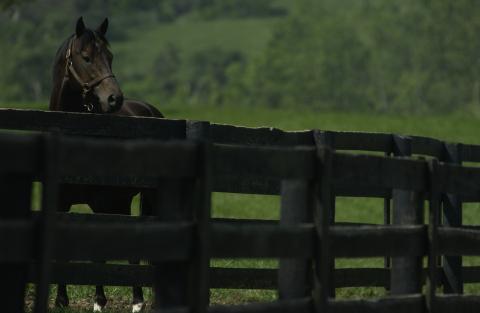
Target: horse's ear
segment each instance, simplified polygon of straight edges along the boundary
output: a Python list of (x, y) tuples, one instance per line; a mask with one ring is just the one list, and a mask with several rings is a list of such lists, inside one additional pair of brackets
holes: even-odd
[(108, 28), (108, 18), (105, 18), (101, 25), (97, 28), (96, 32), (102, 35), (103, 36), (105, 36), (106, 33)]
[(76, 36), (79, 37), (83, 34), (86, 28), (84, 23), (83, 21), (83, 17), (81, 17), (77, 20), (76, 27)]

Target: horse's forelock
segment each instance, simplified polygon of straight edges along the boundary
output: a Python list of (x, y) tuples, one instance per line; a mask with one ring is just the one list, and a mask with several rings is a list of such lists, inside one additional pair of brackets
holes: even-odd
[(88, 45), (97, 41), (101, 41), (104, 45), (109, 46), (109, 44), (106, 38), (102, 35), (97, 32), (88, 29), (78, 38), (80, 42), (80, 47), (82, 50), (84, 46)]

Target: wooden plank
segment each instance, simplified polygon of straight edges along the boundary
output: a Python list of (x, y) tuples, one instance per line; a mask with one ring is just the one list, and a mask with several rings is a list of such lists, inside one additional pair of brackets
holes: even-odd
[[(213, 191), (218, 192), (250, 194), (271, 195), (280, 195), (280, 183), (278, 179), (254, 177), (245, 177), (240, 173), (232, 174), (224, 173), (224, 169), (214, 167)], [(232, 163), (229, 167), (233, 167)]]
[(252, 257), (271, 258), (275, 257), (282, 258), (288, 257), (305, 258), (309, 258), (313, 256), (314, 238), (314, 229), (312, 225), (306, 224), (299, 226), (279, 226), (257, 225), (240, 225), (214, 224), (212, 227), (212, 257), (222, 258), (223, 257)]
[[(280, 183), (278, 179), (272, 179), (256, 177), (244, 177), (241, 173), (235, 174), (224, 174), (221, 169), (220, 172), (214, 172), (215, 176), (213, 184), (213, 190), (216, 192), (239, 193), (248, 194), (273, 195), (280, 195)], [(343, 185), (335, 187), (335, 195), (338, 197), (344, 196), (353, 197), (383, 198), (391, 195), (391, 189), (380, 186), (348, 185)], [(138, 180), (139, 184), (147, 186), (154, 184), (150, 182), (143, 183)], [(475, 199), (470, 200), (475, 201)]]
[(42, 144), (42, 138), (38, 135), (13, 134), (3, 133), (0, 136), (0, 141), (2, 148), (2, 152), (0, 155), (0, 160), (1, 164), (9, 165), (6, 170), (20, 174), (39, 175), (41, 168), (42, 157), (39, 152)]
[[(132, 223), (151, 223), (149, 224), (160, 222), (160, 219), (156, 216), (136, 216), (116, 214), (95, 214), (73, 213), (57, 213), (56, 217), (58, 221), (66, 223), (84, 222), (109, 223), (121, 222)], [(261, 219), (224, 218), (211, 218), (211, 223), (216, 224), (250, 225), (265, 225), (272, 226), (279, 225), (279, 220)], [(349, 222), (338, 222), (337, 225), (350, 226), (369, 226), (376, 225), (378, 224)], [(38, 212), (32, 212), (33, 219), (36, 220), (40, 217)]]
[[(326, 147), (328, 149), (332, 149), (332, 152), (333, 151), (335, 143), (335, 136), (330, 132), (319, 132), (315, 131), (314, 134), (315, 146), (316, 144), (317, 150), (322, 149)], [(335, 196), (333, 188), (330, 196), (329, 221), (330, 225), (335, 223)]]
[(480, 230), (477, 228), (461, 227), (463, 228), (442, 227), (438, 227), (438, 238), (439, 242), (438, 247), (440, 254), (451, 255), (480, 255)]
[[(420, 293), (421, 289), (422, 256), (406, 254), (402, 256), (392, 258), (391, 262), (390, 294), (397, 295)], [(392, 222), (393, 225), (414, 225), (423, 224), (423, 196), (418, 192), (412, 192), (410, 188), (400, 189), (395, 188), (392, 192), (393, 211)], [(412, 153), (412, 142), (411, 138), (392, 135), (393, 147), (393, 155), (400, 157), (409, 157)], [(424, 185), (424, 190), (427, 189), (427, 185)], [(418, 241), (422, 242), (425, 236)]]
[[(418, 248), (423, 249), (421, 254), (405, 254), (392, 258), (391, 269), (391, 280), (390, 291), (392, 295), (396, 295), (417, 293), (421, 292), (421, 288), (422, 258), (427, 249), (426, 234), (427, 236), (425, 227), (421, 226), (422, 232), (420, 236), (416, 240), (424, 245)], [(423, 204), (424, 200), (422, 196), (417, 192), (411, 192), (403, 190), (393, 189), (393, 224), (398, 226), (423, 224), (424, 216)], [(392, 246), (396, 246), (396, 243), (392, 242)], [(410, 243), (414, 246), (417, 243)], [(406, 250), (410, 252), (412, 250)]]
[(332, 313), (355, 313), (360, 312), (383, 313), (402, 313), (406, 312), (413, 313), (424, 313), (424, 300), (423, 296), (419, 294), (414, 295), (394, 296), (375, 299), (347, 300), (342, 300), (330, 301), (329, 305)]
[(315, 311), (319, 311), (323, 312), (328, 311), (328, 299), (334, 295), (333, 275), (332, 270), (334, 267), (334, 255), (331, 250), (332, 246), (335, 248), (331, 241), (331, 216), (332, 204), (333, 184), (332, 179), (335, 174), (333, 167), (335, 155), (331, 149), (317, 146), (318, 170), (317, 168), (318, 182), (316, 185), (315, 195), (314, 220), (317, 239), (314, 262), (315, 267), (314, 276), (314, 285), (313, 296)]
[(333, 137), (333, 144), (332, 148), (336, 150), (352, 150), (375, 151), (389, 151), (391, 146), (390, 139), (391, 141), (390, 134), (382, 133), (351, 132), (336, 131), (336, 132), (328, 131)]
[(435, 312), (442, 313), (458, 312), (467, 313), (475, 313), (480, 311), (480, 296), (476, 295), (465, 295), (452, 294), (448, 295), (437, 295), (435, 302)]
[[(282, 183), (281, 214), (280, 225), (290, 226), (313, 221), (312, 218), (313, 193), (312, 186), (308, 181), (296, 180), (284, 180)], [(312, 266), (311, 260), (307, 259), (289, 259), (281, 259), (279, 264), (278, 279), (278, 287), (279, 299), (291, 299), (307, 297), (311, 292), (312, 285), (310, 281)]]
[(312, 313), (312, 303), (310, 298), (304, 298), (302, 299), (288, 300), (278, 301), (267, 303), (257, 303), (236, 305), (232, 306), (222, 305), (217, 305), (209, 307), (208, 312), (211, 313), (276, 313), (280, 312), (285, 313)]
[(480, 266), (469, 266), (465, 267), (462, 267), (462, 272), (463, 282), (466, 283), (476, 283), (480, 282)]
[(193, 229), (192, 223), (157, 223), (153, 224), (131, 223), (62, 223), (58, 222), (55, 236), (57, 240), (54, 253), (56, 259), (65, 260), (96, 260), (129, 259), (133, 255), (139, 258), (165, 260), (184, 260), (191, 255)]
[(18, 130), (47, 131), (55, 129), (65, 134), (102, 137), (131, 138), (152, 138), (166, 140), (185, 138), (185, 120), (174, 120), (146, 117), (138, 117), (116, 116), (109, 114), (76, 113), (66, 112), (58, 112), (34, 110), (4, 109), (0, 109), (0, 128)]
[[(53, 263), (52, 270), (51, 283), (74, 285), (141, 286), (152, 287), (153, 279), (153, 267), (148, 265), (105, 264), (97, 263), (72, 263)], [(278, 286), (277, 278), (278, 274), (278, 269), (250, 268), (227, 268), (211, 267), (209, 271), (210, 281), (210, 288), (245, 289), (276, 290)], [(389, 270), (382, 268), (344, 268), (335, 270), (334, 281), (335, 288), (354, 287), (383, 287), (389, 285)], [(466, 283), (479, 282), (480, 268), (464, 268), (464, 273), (473, 273), (473, 276), (468, 276)], [(31, 266), (29, 273), (29, 282), (35, 282), (37, 278), (36, 266)]]
[(275, 128), (267, 127), (252, 128), (248, 127), (219, 124), (211, 124), (211, 138), (212, 142), (220, 144), (239, 145), (251, 145), (274, 146), (278, 146), (313, 145), (313, 139), (311, 131), (305, 131), (287, 132)]
[[(191, 270), (190, 262), (186, 260), (182, 262), (174, 261), (159, 262), (158, 260), (153, 259), (154, 270), (153, 281), (153, 297), (152, 312), (161, 312), (165, 310), (181, 306), (189, 306), (191, 299), (191, 290), (189, 290), (189, 274)], [(158, 216), (161, 220), (167, 223), (193, 221), (193, 216), (192, 202), (194, 197), (192, 188), (193, 184), (191, 180), (179, 179), (172, 179), (168, 180), (164, 179), (159, 184), (157, 191), (157, 198), (158, 202), (154, 209), (154, 214)], [(173, 240), (176, 247), (181, 244)], [(158, 241), (162, 237), (156, 237)], [(170, 241), (172, 239), (167, 237)]]
[(428, 277), (426, 292), (426, 304), (428, 312), (438, 312), (437, 300), (436, 289), (440, 281), (437, 268), (438, 257), (441, 253), (439, 250), (439, 242), (442, 242), (439, 233), (440, 215), (441, 195), (439, 175), (439, 167), (438, 160), (434, 159), (429, 162), (430, 187), (429, 196), (430, 194), (429, 209), (428, 240), (429, 240), (428, 259), (428, 272), (427, 279)]
[(0, 251), (3, 251), (0, 255), (0, 262), (13, 264), (14, 263), (19, 263), (29, 261), (34, 257), (34, 224), (32, 220), (14, 219), (2, 219), (0, 221)]
[[(52, 270), (51, 283), (70, 285), (83, 285), (122, 286), (152, 286), (153, 267), (149, 265), (137, 265), (119, 264), (101, 263), (79, 262), (72, 262), (64, 263), (55, 261), (52, 265)], [(33, 262), (29, 272), (30, 282), (34, 282), (37, 278), (37, 268)]]
[[(384, 206), (384, 225), (390, 225), (392, 221), (391, 220), (391, 201), (392, 197), (391, 195), (391, 191), (389, 191), (389, 194), (384, 196), (383, 198)], [(391, 264), (391, 258), (389, 257), (385, 257), (384, 260), (384, 268), (386, 269), (390, 268)], [(385, 152), (385, 157), (389, 157), (391, 156), (391, 152)], [(390, 286), (386, 286), (387, 290), (391, 287)]]
[(111, 176), (182, 177), (193, 177), (196, 172), (196, 163), (198, 145), (184, 142), (160, 143), (153, 141), (126, 141), (79, 139), (66, 138), (61, 140), (60, 174), (68, 176), (94, 176), (107, 177)]
[(335, 195), (338, 197), (359, 197), (378, 198), (382, 198), (391, 197), (391, 188), (387, 188), (379, 186), (371, 186), (358, 185), (354, 186), (335, 186)]
[(331, 228), (331, 233), (333, 252), (336, 257), (362, 257), (385, 256), (421, 256), (425, 255), (427, 250), (426, 227), (422, 225), (412, 226), (414, 225), (404, 226), (385, 226), (361, 226), (357, 227), (339, 226), (335, 226)]
[(211, 283), (210, 288), (244, 289), (251, 289), (274, 290), (278, 288), (278, 269), (238, 268), (224, 268), (212, 267), (210, 270)]
[(462, 144), (462, 152), (460, 158), (465, 162), (480, 162), (480, 145)]
[(236, 146), (214, 145), (212, 150), (214, 178), (218, 176), (240, 176), (253, 178), (258, 177), (264, 178), (305, 179), (313, 178), (315, 171), (315, 149), (307, 147), (278, 148), (272, 147), (258, 147)]
[(423, 161), (407, 159), (387, 158), (379, 156), (359, 155), (351, 155), (339, 153), (335, 155), (333, 166), (335, 174), (333, 178), (333, 183), (335, 187), (342, 186), (362, 185), (366, 187), (396, 188), (417, 191), (424, 191), (427, 184), (427, 164)]
[[(135, 285), (152, 286), (153, 267), (148, 265), (105, 264), (94, 263), (53, 263), (51, 283), (78, 285), (96, 285), (129, 286)], [(224, 268), (212, 267), (210, 271), (210, 288), (245, 289), (261, 289), (274, 290), (278, 288), (277, 278), (278, 274), (277, 269), (241, 268)], [(341, 268), (335, 270), (334, 283), (336, 288), (353, 287), (383, 287), (389, 285), (390, 279), (389, 270), (384, 268)], [(461, 268), (465, 279), (464, 283), (480, 283), (480, 266), (470, 266)], [(29, 272), (29, 282), (36, 282), (37, 271), (35, 266), (31, 266)], [(422, 281), (425, 281), (428, 269), (424, 268)], [(437, 268), (437, 275), (442, 276), (443, 268)], [(437, 282), (437, 286), (441, 285), (441, 278)]]
[(342, 268), (335, 270), (334, 283), (336, 288), (353, 287), (384, 287), (389, 286), (390, 282), (390, 270), (385, 268)]
[(440, 184), (439, 188), (441, 192), (455, 194), (464, 197), (476, 199), (480, 199), (480, 168), (470, 167), (466, 167), (458, 165), (446, 164), (440, 164), (438, 167), (438, 176)]
[(186, 138), (200, 143), (198, 166), (199, 168), (198, 174), (195, 180), (193, 189), (194, 197), (192, 208), (196, 225), (194, 238), (195, 242), (194, 249), (194, 255), (191, 261), (191, 266), (189, 287), (191, 293), (190, 308), (196, 312), (206, 313), (208, 307), (210, 298), (209, 281), (210, 277), (209, 272), (211, 249), (211, 205), (212, 179), (212, 168), (211, 164), (212, 154), (212, 146), (209, 141), (210, 137), (210, 123), (206, 122), (198, 122), (194, 123), (187, 123)]
[(434, 157), (441, 159), (444, 153), (443, 142), (437, 139), (427, 137), (419, 136), (408, 136), (411, 140), (411, 154), (422, 155)]
[[(153, 266), (149, 265), (104, 264), (98, 263), (53, 263), (52, 283), (75, 285), (95, 285), (118, 286), (145, 286), (150, 287), (153, 283)], [(277, 289), (277, 269), (235, 268), (221, 268), (213, 267), (209, 269), (210, 283), (210, 288), (247, 289)], [(30, 267), (29, 282), (35, 282), (37, 275), (37, 271), (35, 266)]]
[[(3, 208), (9, 208), (0, 210), (0, 220), (4, 223), (8, 223), (12, 221), (27, 221), (30, 214), (32, 179), (31, 175), (25, 174), (21, 174), (13, 172), (8, 172), (8, 168), (9, 164), (4, 164), (0, 171), (0, 192)], [(0, 275), (2, 282), (0, 285), (0, 303), (2, 303), (2, 310), (6, 312), (24, 312), (24, 299), (26, 286), (28, 275), (28, 264), (25, 262), (0, 262)], [(20, 241), (16, 242), (15, 240), (22, 239), (14, 236), (10, 233), (0, 240), (4, 242), (6, 241), (13, 246), (24, 243)], [(34, 236), (30, 237), (28, 246), (33, 248)], [(3, 257), (5, 253), (11, 251), (7, 250), (2, 250), (1, 256)], [(34, 251), (29, 252), (34, 254)]]
[[(317, 174), (317, 184), (320, 184), (321, 192), (321, 201), (328, 210), (328, 224), (331, 225), (335, 224), (336, 208), (336, 195), (333, 186), (322, 186), (321, 176)], [(314, 131), (314, 138), (317, 151), (321, 151), (323, 149), (328, 149), (334, 152), (335, 142), (335, 135), (331, 132), (324, 132)], [(327, 292), (330, 297), (335, 297), (335, 288), (333, 280), (335, 269), (335, 261), (333, 255), (329, 252), (327, 256), (324, 256), (322, 260), (323, 266), (329, 267), (329, 272), (327, 281), (323, 281), (328, 284), (329, 288)], [(326, 252), (326, 247), (324, 247), (324, 243), (321, 244), (325, 254)], [(331, 178), (326, 179), (331, 183)], [(329, 190), (330, 195), (326, 194)], [(327, 271), (325, 268), (323, 271)]]
[[(443, 256), (443, 268), (445, 277), (444, 286), (444, 293), (454, 293), (459, 294), (463, 293), (462, 260), (462, 256)], [(454, 194), (444, 194), (442, 198), (443, 210), (443, 225), (451, 227), (458, 227), (462, 225), (462, 204), (460, 198)], [(461, 165), (462, 161), (460, 158), (462, 154), (462, 145), (458, 144), (445, 144), (445, 156), (443, 161), (455, 164)]]
[(39, 253), (38, 259), (38, 275), (36, 283), (36, 293), (34, 308), (34, 313), (46, 313), (48, 308), (48, 304), (51, 273), (51, 261), (53, 258), (56, 222), (56, 213), (58, 209), (59, 189), (59, 173), (58, 169), (59, 147), (59, 134), (55, 132), (48, 135), (44, 136), (43, 155), (43, 177), (42, 200), (42, 208), (37, 225), (37, 230), (38, 234), (37, 245)]

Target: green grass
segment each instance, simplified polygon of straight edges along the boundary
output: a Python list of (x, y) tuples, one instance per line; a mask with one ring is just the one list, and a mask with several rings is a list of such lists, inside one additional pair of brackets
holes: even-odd
[[(188, 106), (180, 107), (158, 106), (169, 118), (207, 120), (212, 122), (251, 126), (270, 126), (288, 130), (298, 130), (316, 128), (334, 130), (368, 131), (430, 136), (444, 140), (476, 144), (480, 144), (480, 138), (476, 137), (480, 118), (473, 114), (459, 113), (449, 115), (423, 116), (376, 115), (365, 113), (331, 112), (310, 111), (304, 108), (291, 108), (272, 110), (260, 107), (194, 107)], [(264, 196), (215, 193), (212, 199), (214, 217), (229, 217), (275, 219), (279, 217), (279, 198), (275, 196)], [(354, 198), (337, 198), (337, 221), (383, 223), (383, 201), (376, 199)], [(273, 301), (276, 297), (276, 292), (252, 290), (247, 291), (233, 290), (212, 290), (212, 303), (239, 303), (257, 301)], [(71, 286), (69, 290), (73, 303), (73, 309), (53, 312), (83, 312), (82, 309), (90, 309), (94, 291), (93, 287), (83, 287)], [(110, 312), (127, 312), (131, 294), (128, 288), (109, 287), (107, 293), (113, 308)], [(248, 267), (277, 267), (277, 260), (212, 260), (212, 266)], [(338, 290), (337, 296), (341, 298), (354, 298), (384, 295), (385, 291), (380, 288), (345, 288)], [(360, 267), (383, 266), (383, 261), (380, 257), (370, 259), (336, 259), (336, 267)], [(464, 207), (464, 224), (480, 224), (480, 204), (470, 204)], [(480, 293), (480, 284), (471, 284), (466, 287), (467, 293)], [(480, 265), (479, 258), (465, 258), (465, 265)], [(75, 212), (90, 212), (85, 206), (76, 206)], [(37, 104), (34, 108), (45, 108)], [(19, 107), (14, 104), (9, 107)]]

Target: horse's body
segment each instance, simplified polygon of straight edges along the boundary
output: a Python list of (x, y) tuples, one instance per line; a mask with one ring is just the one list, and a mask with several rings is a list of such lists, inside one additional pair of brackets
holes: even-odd
[[(124, 116), (164, 117), (157, 109), (148, 103), (134, 100), (123, 100), (123, 95), (111, 71), (112, 56), (108, 49), (108, 44), (104, 36), (108, 26), (108, 20), (104, 21), (96, 31), (87, 30), (81, 18), (77, 21), (76, 34), (70, 37), (62, 44), (57, 53), (53, 73), (53, 88), (50, 100), (50, 110), (60, 111), (102, 113)], [(134, 188), (65, 184), (60, 186), (60, 200), (59, 211), (68, 212), (73, 204), (88, 204), (94, 213), (113, 214), (130, 214), (132, 198), (141, 191)], [(133, 287), (133, 312), (137, 312), (143, 309), (144, 305), (143, 295), (141, 287)], [(95, 298), (94, 311), (101, 311), (107, 302), (102, 286), (97, 286)], [(59, 285), (56, 300), (56, 306), (68, 306), (68, 297), (65, 285)]]

